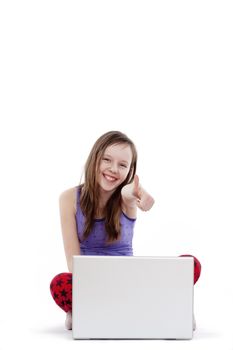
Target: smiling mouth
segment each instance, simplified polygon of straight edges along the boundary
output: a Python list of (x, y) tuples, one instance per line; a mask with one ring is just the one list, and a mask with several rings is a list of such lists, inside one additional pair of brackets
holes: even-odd
[(116, 178), (106, 174), (103, 174), (104, 178), (108, 181), (110, 182), (114, 182), (118, 179)]

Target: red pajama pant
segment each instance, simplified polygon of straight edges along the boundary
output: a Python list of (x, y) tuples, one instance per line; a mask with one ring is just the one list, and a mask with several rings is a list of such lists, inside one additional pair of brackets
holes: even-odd
[[(72, 273), (70, 273), (64, 272), (57, 275), (53, 278), (50, 284), (50, 290), (53, 298), (57, 305), (66, 312), (71, 311), (72, 309)], [(192, 256), (194, 259), (194, 284), (197, 282), (200, 276), (201, 270), (201, 265), (197, 258), (191, 255), (180, 255), (183, 256)]]

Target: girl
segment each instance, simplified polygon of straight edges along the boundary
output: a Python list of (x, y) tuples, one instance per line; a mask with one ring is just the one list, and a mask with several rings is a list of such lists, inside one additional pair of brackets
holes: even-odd
[[(79, 186), (67, 190), (60, 195), (60, 216), (64, 247), (69, 273), (62, 273), (54, 277), (50, 285), (51, 293), (56, 303), (67, 313), (65, 325), (66, 329), (72, 329), (72, 255), (122, 255), (133, 256), (132, 246), (133, 232), (137, 212), (137, 208), (146, 211), (150, 210), (154, 203), (154, 199), (139, 183), (139, 179), (136, 174), (137, 152), (134, 143), (124, 134), (118, 131), (111, 131), (102, 135), (95, 143), (86, 162), (84, 182)], [(194, 282), (200, 277), (200, 263), (194, 257), (196, 263)]]

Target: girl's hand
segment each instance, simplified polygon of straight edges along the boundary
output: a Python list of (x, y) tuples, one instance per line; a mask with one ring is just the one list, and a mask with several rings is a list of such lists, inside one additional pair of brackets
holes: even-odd
[(137, 206), (143, 211), (147, 211), (151, 209), (154, 203), (154, 200), (152, 196), (142, 188), (139, 184), (139, 179), (137, 175), (135, 175), (134, 182), (134, 193), (137, 198)]
[(133, 182), (127, 185), (122, 188), (122, 195), (125, 201), (129, 204), (131, 203), (132, 206), (136, 204), (138, 208), (139, 208), (144, 211), (150, 210), (154, 203), (154, 201), (153, 197), (142, 188), (139, 183), (139, 178), (136, 174), (133, 181)]

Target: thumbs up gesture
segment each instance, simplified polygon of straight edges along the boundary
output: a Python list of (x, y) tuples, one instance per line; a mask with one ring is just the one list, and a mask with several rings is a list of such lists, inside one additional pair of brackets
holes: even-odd
[(132, 206), (136, 206), (135, 205), (143, 211), (147, 211), (151, 209), (154, 203), (154, 200), (152, 196), (147, 192), (143, 189), (139, 182), (139, 178), (136, 174), (133, 181), (133, 182), (127, 185), (122, 188), (122, 195), (126, 203), (128, 201), (128, 205)]

